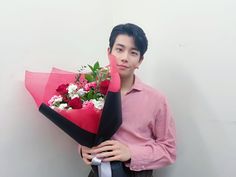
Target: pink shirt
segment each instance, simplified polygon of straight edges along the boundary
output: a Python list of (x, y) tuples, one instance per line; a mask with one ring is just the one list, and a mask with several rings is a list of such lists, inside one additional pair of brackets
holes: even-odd
[(132, 170), (137, 171), (150, 169), (154, 169), (166, 166), (174, 162), (176, 158), (176, 145), (175, 124), (170, 112), (165, 96), (156, 90), (147, 85), (143, 83), (136, 77), (135, 82), (132, 88), (122, 99), (122, 116), (123, 122), (121, 126), (117, 132), (113, 135), (112, 139), (118, 140), (129, 146), (131, 153), (131, 161), (125, 164)]

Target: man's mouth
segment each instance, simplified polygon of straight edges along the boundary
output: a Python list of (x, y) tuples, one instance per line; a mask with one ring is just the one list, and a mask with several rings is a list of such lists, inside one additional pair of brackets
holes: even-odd
[(125, 69), (130, 68), (128, 66), (124, 65), (120, 64), (122, 65), (117, 65), (117, 67), (121, 69)]

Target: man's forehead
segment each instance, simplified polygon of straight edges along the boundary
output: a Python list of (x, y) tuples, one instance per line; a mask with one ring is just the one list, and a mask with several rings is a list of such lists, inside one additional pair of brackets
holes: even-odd
[(138, 50), (136, 46), (135, 45), (133, 37), (126, 35), (118, 35), (115, 41), (114, 46), (120, 46), (118, 47), (128, 48), (134, 50)]
[(123, 48), (127, 48), (133, 50), (137, 50), (138, 52), (138, 50), (135, 46), (131, 46), (125, 45), (118, 43), (116, 43), (115, 46), (118, 46)]

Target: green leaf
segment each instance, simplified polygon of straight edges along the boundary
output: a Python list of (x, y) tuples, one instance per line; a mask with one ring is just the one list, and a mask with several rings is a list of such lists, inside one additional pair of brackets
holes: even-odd
[(90, 65), (88, 65), (89, 67), (92, 71), (93, 73), (95, 71), (94, 67), (93, 67)]
[(93, 99), (99, 100), (98, 99), (98, 95), (96, 94), (94, 94)]
[(93, 69), (94, 67), (94, 71), (95, 70), (99, 69), (100, 67), (98, 60), (94, 65)]
[(89, 81), (89, 82), (93, 82), (94, 80), (94, 79), (93, 75), (87, 74), (85, 75), (85, 79)]
[(94, 91), (91, 89), (88, 93), (87, 98), (89, 99), (87, 100), (93, 99)]
[(80, 96), (80, 98), (82, 101), (86, 101), (86, 94), (82, 96)]

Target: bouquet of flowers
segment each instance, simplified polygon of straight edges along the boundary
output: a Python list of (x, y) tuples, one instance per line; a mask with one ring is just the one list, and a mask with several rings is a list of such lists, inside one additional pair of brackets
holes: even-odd
[(92, 147), (111, 137), (119, 127), (122, 121), (121, 113), (120, 88), (120, 79), (116, 67), (115, 59), (113, 55), (109, 55), (110, 64), (106, 67), (101, 67), (97, 61), (92, 67), (91, 65), (81, 67), (78, 73), (74, 73), (53, 68), (50, 73), (42, 73), (26, 71), (25, 78), (25, 85), (27, 89), (33, 97), (41, 113), (43, 114), (63, 130), (80, 144), (85, 146)]
[[(101, 67), (97, 61), (93, 66), (82, 66), (78, 73), (69, 72), (54, 68), (50, 73), (42, 73), (26, 71), (25, 76), (25, 85), (37, 104), (39, 111), (81, 145), (89, 147), (95, 146), (106, 140), (109, 140), (118, 129), (122, 122), (121, 106), (120, 87), (120, 79), (116, 67), (115, 59), (113, 55), (108, 55), (110, 63), (108, 67)], [(99, 165), (99, 168), (93, 165), (93, 169), (101, 176), (103, 175), (115, 177), (126, 176), (126, 172), (124, 171), (122, 162), (111, 161), (110, 172), (101, 172), (104, 165)]]
[(48, 102), (49, 106), (53, 109), (67, 110), (76, 109), (82, 109), (82, 108), (102, 110), (104, 105), (105, 98), (111, 78), (110, 73), (110, 67), (100, 67), (99, 62), (96, 62), (93, 67), (90, 65), (81, 67), (73, 83), (66, 83), (59, 85), (56, 90), (57, 94), (52, 97)]

